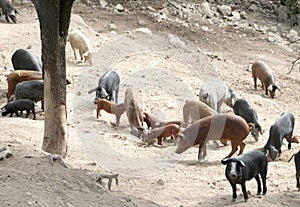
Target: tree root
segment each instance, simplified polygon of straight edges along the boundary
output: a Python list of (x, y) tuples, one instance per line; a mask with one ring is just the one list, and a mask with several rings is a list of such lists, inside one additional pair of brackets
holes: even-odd
[(11, 151), (8, 147), (3, 147), (1, 148), (0, 149), (0, 160), (4, 160), (8, 158), (13, 156), (12, 152)]
[(95, 182), (100, 182), (98, 183), (102, 184), (102, 179), (107, 178), (109, 180), (108, 185), (108, 189), (111, 190), (112, 179), (114, 178), (116, 182), (116, 185), (118, 185), (118, 175), (120, 174), (111, 174), (113, 175), (105, 174), (99, 174), (101, 175), (97, 175), (96, 178)]

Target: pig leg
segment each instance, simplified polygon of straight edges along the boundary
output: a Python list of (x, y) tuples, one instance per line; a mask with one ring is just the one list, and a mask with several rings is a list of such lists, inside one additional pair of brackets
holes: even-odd
[(224, 158), (228, 158), (232, 156), (238, 149), (238, 145), (234, 143), (231, 142), (232, 149), (228, 156), (227, 156)]
[[(83, 58), (83, 55), (81, 51), (79, 51), (81, 61), (85, 60)], [(85, 61), (85, 62), (86, 62), (87, 61)]]
[(297, 186), (295, 186), (299, 189), (297, 190), (300, 191), (300, 184), (299, 180), (300, 176), (299, 175), (298, 177), (296, 173), (296, 177)]
[(233, 192), (232, 197), (232, 201), (235, 201), (237, 197), (236, 190), (236, 184), (232, 183), (230, 183), (232, 188), (232, 194)]
[(161, 145), (162, 145), (162, 137), (160, 136), (156, 139), (158, 140), (158, 144)]
[(117, 115), (116, 113), (116, 126), (119, 126), (120, 119), (120, 115)]
[(239, 145), (240, 147), (239, 154), (237, 155), (241, 155), (242, 154), (246, 144), (243, 142), (242, 141)]
[(25, 118), (28, 118), (30, 111), (28, 110), (26, 110), (26, 114)]
[(288, 148), (290, 151), (291, 147), (292, 138), (293, 130), (290, 135), (287, 136), (288, 144)]
[(32, 112), (34, 117), (33, 118), (34, 121), (36, 118), (36, 116), (35, 109), (33, 107)]
[(252, 78), (254, 79), (254, 88), (257, 89), (257, 77)]
[(245, 202), (248, 200), (248, 196), (246, 188), (246, 186), (245, 182), (241, 184), (242, 190), (244, 197)]
[(259, 175), (258, 173), (255, 177), (255, 178), (257, 182), (257, 195), (260, 195), (261, 193), (261, 184)]
[(265, 91), (265, 95), (268, 95), (268, 88), (266, 86)]
[(70, 44), (71, 42), (71, 47), (73, 51), (75, 59), (76, 60), (77, 59), (76, 52), (74, 45), (72, 45), (71, 41)]
[(115, 103), (118, 104), (118, 96), (119, 90), (119, 86), (117, 86), (115, 90)]
[(202, 155), (201, 157), (202, 151), (203, 146), (204, 148), (204, 144), (200, 144), (199, 146), (198, 157), (199, 162), (203, 157)]
[(261, 172), (260, 175), (262, 180), (263, 190), (263, 195), (265, 195), (267, 191), (266, 180), (267, 172)]

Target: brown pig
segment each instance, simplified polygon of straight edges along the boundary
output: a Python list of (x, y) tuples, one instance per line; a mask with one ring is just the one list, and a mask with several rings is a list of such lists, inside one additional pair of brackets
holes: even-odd
[(17, 83), (24, 82), (22, 81), (37, 80), (42, 80), (42, 72), (26, 70), (17, 70), (8, 75), (7, 77), (8, 91), (6, 95), (7, 99), (9, 100), (10, 98), (15, 92), (16, 87)]
[(275, 77), (272, 70), (271, 70), (267, 64), (262, 61), (257, 61), (259, 62), (255, 62), (252, 66), (252, 74), (254, 81), (254, 88), (257, 89), (257, 77), (261, 82), (263, 90), (264, 89), (265, 89), (265, 93), (267, 96), (269, 91), (272, 99), (273, 97), (274, 99), (276, 89), (280, 90), (279, 86), (275, 84)]
[(114, 104), (109, 101), (105, 99), (98, 98), (97, 103), (97, 113), (96, 117), (98, 118), (100, 114), (101, 117), (100, 111), (102, 110), (106, 111), (106, 112), (111, 114), (115, 114), (116, 118), (116, 126), (120, 125), (119, 124), (121, 115), (125, 112), (125, 107), (124, 103), (118, 104)]
[(162, 126), (151, 130), (147, 133), (143, 135), (143, 137), (144, 141), (149, 143), (151, 141), (155, 139), (159, 140), (158, 141), (158, 144), (161, 145), (162, 143), (162, 139), (166, 137), (173, 136), (177, 135), (178, 134), (180, 130), (180, 126), (176, 124), (169, 124), (167, 125)]
[[(232, 150), (227, 156), (227, 158), (232, 156), (238, 149), (238, 145), (240, 147), (239, 154), (242, 154), (245, 147), (245, 143), (243, 141), (254, 127), (252, 123), (247, 124), (245, 120), (239, 116), (232, 114), (226, 113), (228, 114), (219, 114), (206, 117), (202, 119), (196, 121), (191, 125), (185, 129), (182, 133), (177, 135), (179, 141), (177, 146), (176, 153), (181, 153), (185, 151), (191, 147), (195, 145), (199, 145), (198, 159), (200, 160), (206, 156), (206, 145), (209, 140), (219, 140), (222, 142), (229, 140), (231, 141)], [(203, 150), (203, 156), (202, 153), (202, 148)]]

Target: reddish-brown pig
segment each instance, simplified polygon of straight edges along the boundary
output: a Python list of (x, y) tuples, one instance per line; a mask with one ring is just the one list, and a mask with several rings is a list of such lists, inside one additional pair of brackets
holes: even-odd
[(106, 112), (111, 114), (115, 114), (116, 118), (116, 126), (120, 125), (119, 124), (121, 115), (125, 112), (125, 107), (124, 103), (118, 104), (114, 104), (109, 101), (108, 100), (99, 98), (97, 102), (97, 113), (96, 117), (98, 118), (100, 114), (101, 117), (100, 111), (102, 110), (106, 111)]
[(150, 142), (155, 139), (159, 140), (158, 141), (158, 144), (161, 145), (162, 143), (162, 139), (166, 137), (174, 136), (178, 134), (180, 130), (180, 126), (176, 124), (169, 124), (164, 126), (158, 127), (156, 128), (151, 130), (143, 136), (144, 141), (149, 143)]
[[(226, 157), (230, 157), (238, 150), (238, 146), (240, 147), (239, 154), (242, 154), (245, 147), (245, 143), (243, 141), (254, 127), (252, 123), (247, 124), (245, 120), (239, 116), (232, 114), (226, 113), (228, 114), (219, 114), (206, 117), (202, 119), (196, 121), (191, 125), (185, 129), (182, 133), (178, 134), (177, 137), (179, 140), (175, 153), (181, 153), (185, 151), (191, 147), (195, 145), (199, 145), (198, 159), (200, 160), (206, 157), (206, 145), (209, 140), (219, 140), (223, 142), (230, 140), (232, 149), (230, 153)], [(202, 153), (202, 148), (203, 150), (203, 156)]]

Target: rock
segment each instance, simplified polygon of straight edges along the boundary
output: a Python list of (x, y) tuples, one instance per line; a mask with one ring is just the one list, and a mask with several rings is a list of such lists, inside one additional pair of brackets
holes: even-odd
[(223, 16), (230, 16), (232, 11), (231, 7), (226, 5), (220, 5), (222, 6), (217, 6), (217, 11)]
[(287, 35), (289, 41), (294, 41), (298, 39), (298, 32), (293, 29), (291, 29)]
[(281, 36), (275, 33), (269, 32), (267, 37), (266, 38), (267, 41), (270, 42), (279, 43), (283, 42), (283, 40)]
[(205, 26), (202, 26), (201, 29), (203, 32), (208, 32), (209, 30), (209, 28)]
[(164, 13), (160, 14), (162, 13), (153, 13), (153, 15), (155, 19), (158, 23), (163, 21), (167, 20), (167, 15)]
[(287, 7), (285, 6), (281, 6), (275, 11), (276, 17), (277, 15), (277, 20), (280, 21), (286, 21), (288, 18), (287, 11)]
[(237, 21), (241, 19), (240, 13), (237, 11), (233, 11), (232, 14), (232, 18), (233, 20), (237, 20)]
[(121, 12), (125, 11), (124, 7), (120, 4), (117, 4), (115, 7), (116, 10), (117, 8), (117, 11)]
[(159, 13), (162, 15), (170, 16), (168, 15), (170, 14), (168, 9), (166, 8), (159, 10)]
[(99, 3), (101, 8), (105, 8), (108, 4), (105, 0), (99, 0)]
[(199, 9), (201, 14), (205, 16), (210, 18), (211, 16), (212, 18), (213, 14), (211, 11), (209, 3), (205, 1), (206, 2), (201, 3)]
[(169, 34), (169, 40), (172, 45), (176, 47), (184, 47), (185, 45), (185, 44), (180, 38), (175, 36), (171, 34)]
[(240, 17), (243, 19), (247, 19), (247, 13), (245, 11), (241, 11), (240, 13)]
[(259, 32), (266, 33), (267, 27), (265, 26), (257, 25), (256, 23), (254, 24), (253, 25), (254, 29)]
[(111, 23), (112, 24), (108, 24), (107, 27), (108, 28), (112, 30), (115, 30), (117, 28), (116, 25)]
[(6, 57), (5, 53), (2, 52), (1, 51), (0, 56), (2, 59), (6, 59)]
[(255, 4), (251, 4), (249, 8), (249, 12), (250, 11), (256, 12), (258, 10), (258, 6)]
[(152, 32), (149, 28), (138, 28), (133, 31), (144, 33), (146, 34), (150, 34), (151, 36)]
[(160, 178), (157, 182), (158, 185), (164, 185), (164, 181), (161, 179)]
[(155, 12), (155, 9), (153, 7), (149, 6), (146, 7), (146, 8), (148, 11)]

